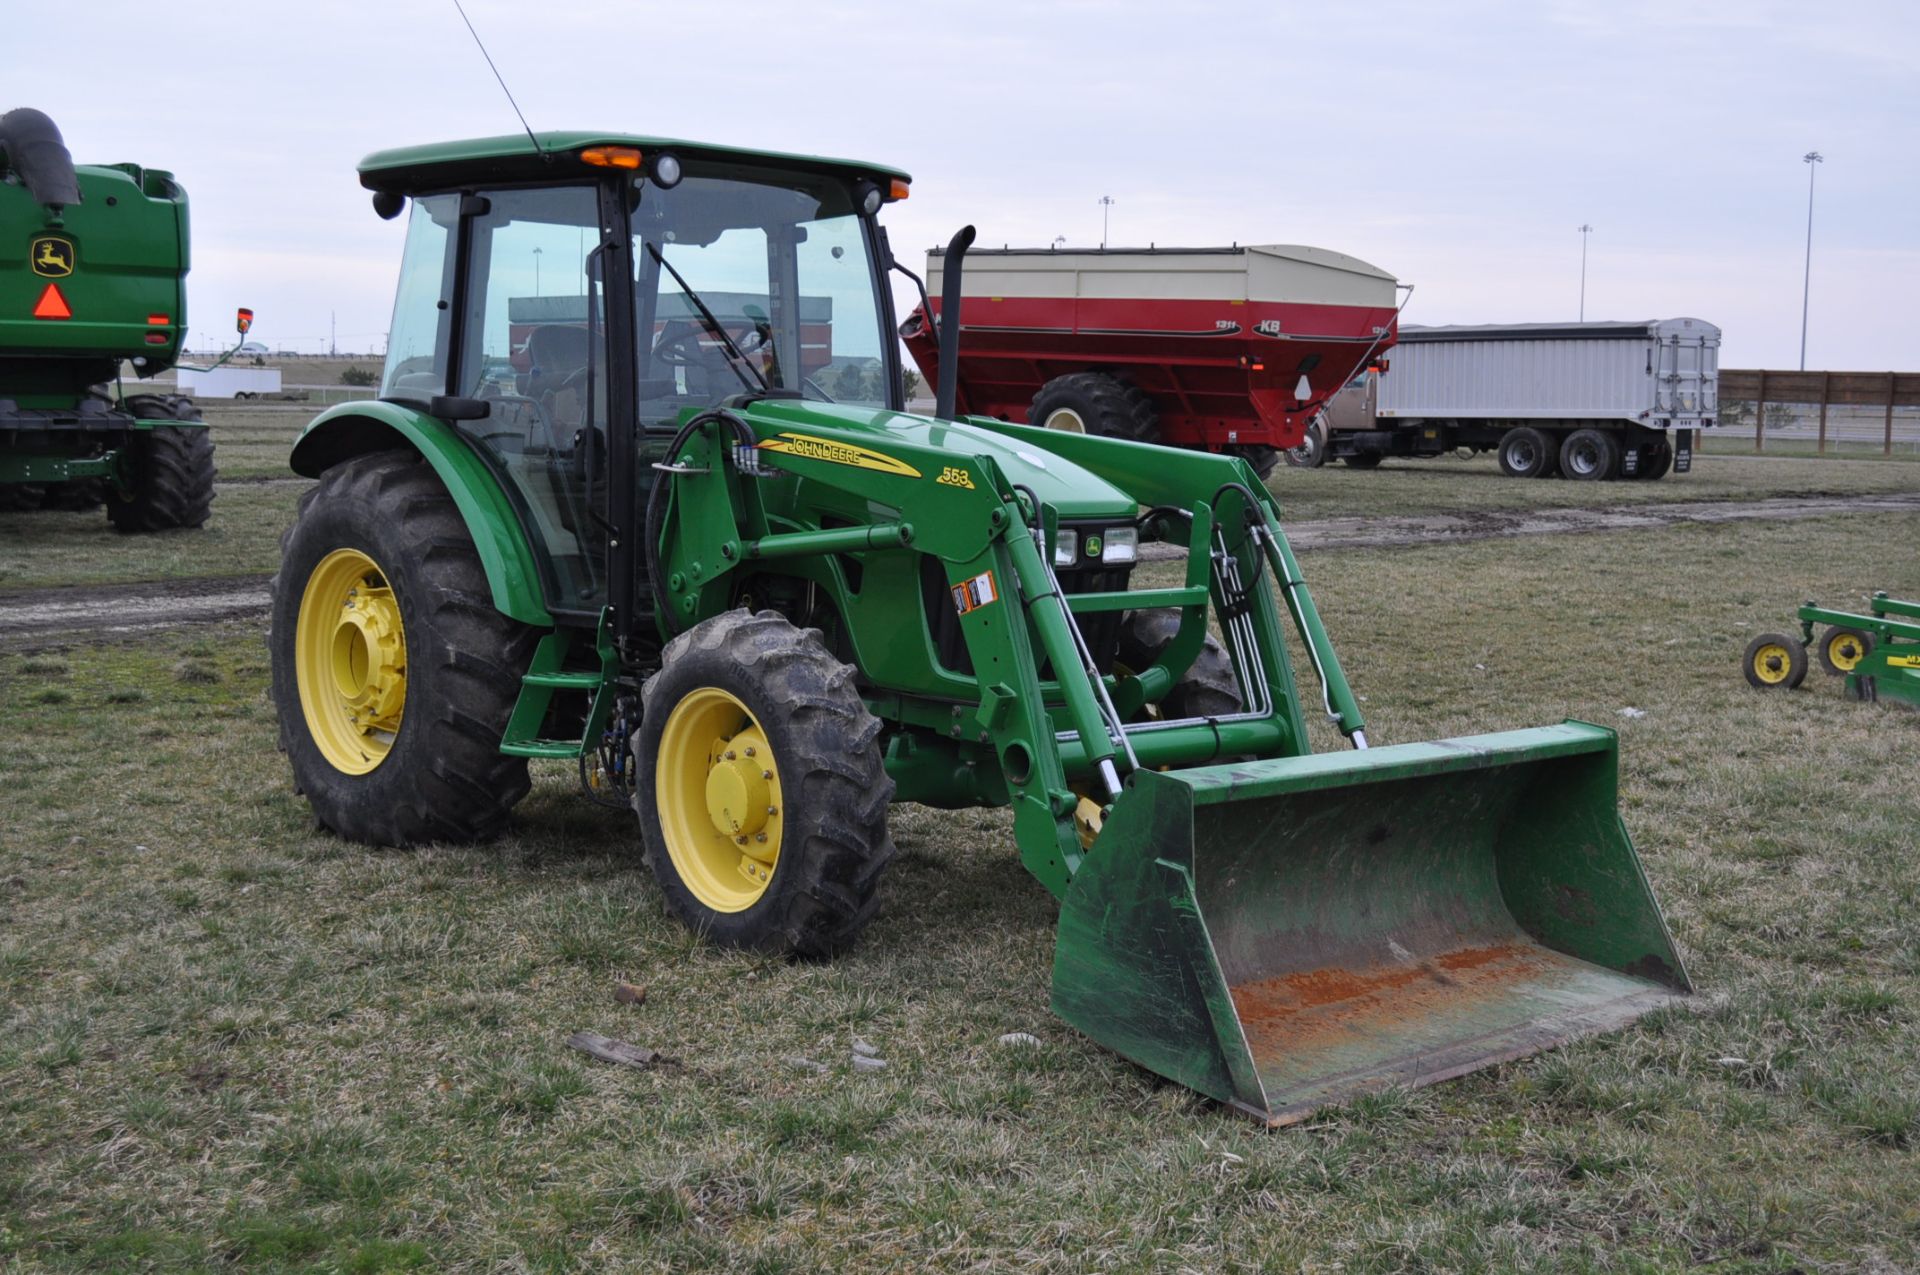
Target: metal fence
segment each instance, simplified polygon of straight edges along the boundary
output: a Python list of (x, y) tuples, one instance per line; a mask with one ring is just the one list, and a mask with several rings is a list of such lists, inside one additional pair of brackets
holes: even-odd
[(1753, 451), (1876, 452), (1883, 455), (1920, 452), (1920, 373), (1722, 369), (1719, 374), (1719, 425), (1708, 434), (1709, 445), (1751, 447)]

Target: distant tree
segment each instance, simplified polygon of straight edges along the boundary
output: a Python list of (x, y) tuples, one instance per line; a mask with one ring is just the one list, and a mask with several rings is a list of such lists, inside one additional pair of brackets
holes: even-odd
[(911, 401), (921, 381), (920, 373), (912, 368), (904, 368), (902, 374), (903, 401)]
[(347, 386), (363, 387), (376, 385), (380, 379), (378, 373), (351, 364), (340, 373), (340, 383)]
[(1720, 403), (1717, 419), (1719, 426), (1733, 429), (1750, 428), (1754, 417), (1754, 403), (1750, 400), (1727, 400)]

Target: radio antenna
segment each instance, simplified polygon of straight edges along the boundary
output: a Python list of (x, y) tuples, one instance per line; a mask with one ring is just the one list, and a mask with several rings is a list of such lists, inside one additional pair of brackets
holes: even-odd
[(452, 0), (455, 6), (505, 95), (533, 145), (536, 152), (546, 157), (544, 151), (507, 85), (459, 0)]

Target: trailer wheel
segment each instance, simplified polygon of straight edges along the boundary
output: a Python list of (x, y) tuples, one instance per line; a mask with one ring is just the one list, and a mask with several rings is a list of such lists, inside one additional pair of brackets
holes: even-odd
[(1160, 442), (1159, 421), (1151, 400), (1142, 390), (1105, 373), (1073, 373), (1049, 380), (1033, 398), (1027, 421), (1040, 427), (1148, 443)]
[(1318, 417), (1310, 424), (1300, 444), (1283, 452), (1287, 466), (1298, 468), (1319, 468), (1325, 463), (1327, 442), (1326, 426), (1324, 417)]
[(717, 943), (774, 953), (824, 957), (849, 946), (877, 910), (877, 882), (894, 854), (886, 820), (895, 785), (886, 775), (878, 742), (880, 724), (858, 695), (854, 669), (832, 656), (817, 630), (801, 630), (777, 612), (739, 609), (705, 620), (667, 644), (659, 671), (643, 684), (643, 723), (632, 744), (637, 768), (634, 802), (647, 861), (677, 918)]
[(1641, 446), (1638, 468), (1634, 478), (1643, 481), (1656, 481), (1664, 477), (1671, 469), (1674, 458), (1673, 447), (1663, 437)]
[(428, 464), (409, 451), (367, 454), (332, 466), (302, 498), (295, 521), (281, 539), (282, 565), (274, 578), (269, 640), (273, 696), (278, 710), (280, 743), (318, 822), (348, 840), (388, 846), (481, 840), (498, 832), (529, 785), (527, 761), (500, 753), (501, 741), (534, 649), (535, 631), (496, 610), (474, 541), (450, 493)]
[(1873, 638), (1861, 629), (1833, 625), (1823, 633), (1816, 646), (1819, 662), (1829, 674), (1838, 675), (1851, 674), (1874, 646)]
[(1802, 684), (1807, 671), (1807, 655), (1805, 646), (1796, 638), (1776, 633), (1763, 633), (1749, 643), (1743, 657), (1743, 671), (1749, 684), (1760, 689), (1793, 689)]
[[(188, 428), (160, 426), (135, 432), (129, 445), (131, 496), (113, 498), (107, 505), (108, 518), (115, 531), (130, 534), (199, 527), (207, 521), (214, 496), (214, 449), (210, 430), (197, 424)], [(126, 399), (126, 409), (138, 418), (200, 422), (200, 410), (186, 397), (136, 396)]]
[(1614, 435), (1596, 429), (1586, 428), (1573, 431), (1560, 446), (1560, 467), (1566, 477), (1581, 481), (1605, 481), (1616, 478), (1620, 463), (1620, 444)]
[(1502, 472), (1509, 477), (1532, 478), (1548, 477), (1554, 472), (1558, 459), (1558, 453), (1551, 438), (1544, 431), (1528, 426), (1519, 426), (1511, 429), (1501, 436), (1497, 449), (1497, 459)]

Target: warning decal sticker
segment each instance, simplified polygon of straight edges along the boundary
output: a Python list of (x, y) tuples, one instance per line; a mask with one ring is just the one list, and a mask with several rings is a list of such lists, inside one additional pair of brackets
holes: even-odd
[(951, 593), (958, 613), (963, 616), (974, 610), (997, 601), (998, 597), (993, 572), (987, 571), (951, 587)]

